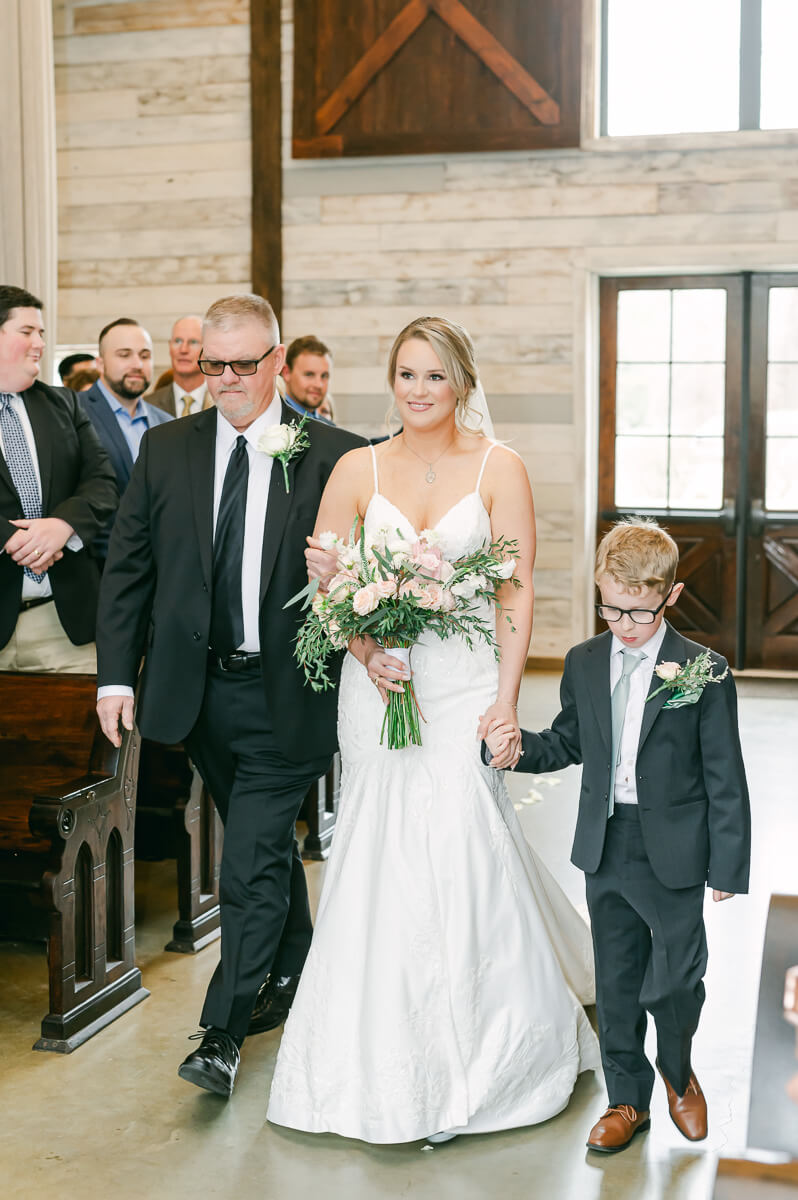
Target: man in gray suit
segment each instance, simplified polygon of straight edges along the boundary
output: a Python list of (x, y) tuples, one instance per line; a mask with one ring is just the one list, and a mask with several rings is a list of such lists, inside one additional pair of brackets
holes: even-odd
[[(130, 478), (143, 435), (147, 430), (172, 419), (171, 415), (141, 398), (152, 380), (152, 342), (149, 334), (135, 319), (122, 317), (106, 325), (100, 334), (98, 359), (102, 376), (88, 391), (76, 393), (111, 460), (116, 476), (120, 496), (124, 493)], [(111, 525), (95, 542), (95, 552), (101, 559), (105, 557)]]
[(198, 365), (202, 344), (202, 322), (199, 316), (184, 316), (177, 320), (173, 327), (169, 343), (169, 350), (173, 373), (173, 382), (155, 390), (150, 397), (150, 402), (174, 416), (183, 417), (212, 407), (213, 403)]

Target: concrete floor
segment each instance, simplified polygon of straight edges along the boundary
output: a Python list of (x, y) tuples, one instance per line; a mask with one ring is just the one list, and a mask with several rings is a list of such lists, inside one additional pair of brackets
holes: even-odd
[[(581, 1076), (567, 1111), (544, 1125), (500, 1134), (464, 1138), (430, 1151), (419, 1143), (382, 1149), (330, 1136), (299, 1135), (265, 1124), (266, 1097), (281, 1033), (264, 1034), (247, 1042), (235, 1094), (228, 1103), (188, 1086), (176, 1077), (218, 952), (214, 945), (193, 958), (163, 952), (174, 919), (173, 864), (141, 864), (137, 880), (138, 959), (151, 997), (70, 1056), (30, 1052), (48, 999), (42, 947), (0, 944), (2, 1059), (0, 1078), (0, 1181), (5, 1198), (166, 1197), (198, 1196), (252, 1198), (324, 1196), (326, 1200), (409, 1196), (421, 1200), (474, 1200), (488, 1196), (511, 1200), (705, 1200), (711, 1193), (716, 1156), (741, 1150), (745, 1144), (748, 1087), (762, 940), (770, 892), (798, 892), (798, 808), (794, 799), (798, 773), (797, 702), (793, 695), (744, 682), (740, 719), (752, 793), (755, 838), (751, 896), (706, 907), (710, 953), (706, 1005), (693, 1059), (710, 1104), (710, 1138), (698, 1148), (684, 1141), (669, 1121), (663, 1089), (655, 1090), (651, 1130), (623, 1154), (602, 1159), (585, 1151), (586, 1133), (605, 1105), (603, 1085), (591, 1074)], [(582, 877), (568, 862), (580, 772), (573, 767), (554, 780), (512, 779), (525, 831), (577, 905), (584, 903)], [(556, 709), (557, 677), (537, 674), (524, 682), (521, 722), (534, 728), (548, 722)], [(323, 866), (309, 867), (312, 890), (318, 892)]]

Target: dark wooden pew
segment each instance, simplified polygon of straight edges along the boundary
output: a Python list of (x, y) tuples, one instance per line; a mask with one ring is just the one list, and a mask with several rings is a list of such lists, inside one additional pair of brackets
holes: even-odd
[(340, 756), (336, 753), (329, 771), (308, 792), (300, 812), (300, 819), (307, 823), (307, 833), (302, 844), (302, 856), (313, 860), (324, 860), (329, 853), (335, 826), (340, 788), (340, 779), (341, 769)]
[(752, 1071), (747, 1143), (749, 1147), (785, 1153), (798, 1161), (798, 1109), (787, 1094), (787, 1087), (797, 1068), (795, 1053), (795, 1029), (784, 1017), (783, 1005), (786, 973), (798, 960), (798, 895), (772, 895), (763, 952)]
[(34, 1049), (70, 1052), (148, 995), (135, 964), (133, 849), (139, 741), (137, 732), (125, 733), (121, 749), (114, 749), (100, 732), (96, 716), (96, 678), (92, 676), (0, 672), (0, 935), (16, 939), (46, 938), (49, 975), (49, 1010)]
[(165, 949), (172, 952), (195, 953), (220, 935), (219, 898), (219, 879), (223, 835), (221, 823), (210, 796), (182, 746), (161, 744), (144, 739), (142, 743), (139, 777), (136, 828), (136, 856), (149, 859), (175, 858), (177, 875), (177, 920)]

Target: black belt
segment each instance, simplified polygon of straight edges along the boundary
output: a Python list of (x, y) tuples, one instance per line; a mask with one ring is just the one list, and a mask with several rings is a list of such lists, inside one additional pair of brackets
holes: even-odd
[(614, 807), (614, 816), (622, 820), (639, 820), (639, 808), (637, 804), (631, 803), (616, 803)]
[(20, 607), (20, 611), (24, 612), (42, 605), (49, 603), (53, 601), (53, 595), (43, 597), (38, 597), (27, 599), (22, 599)]
[(239, 672), (251, 669), (259, 669), (261, 662), (261, 653), (255, 653), (236, 651), (224, 657), (219, 656), (211, 649), (209, 655), (209, 663), (223, 672)]

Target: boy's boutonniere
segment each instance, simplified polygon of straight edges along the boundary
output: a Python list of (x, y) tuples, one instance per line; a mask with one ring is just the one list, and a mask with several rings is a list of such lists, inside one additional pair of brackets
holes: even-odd
[(664, 690), (671, 689), (673, 694), (664, 702), (663, 709), (676, 708), (696, 703), (707, 684), (721, 682), (729, 672), (728, 665), (722, 675), (714, 675), (712, 658), (709, 651), (705, 650), (694, 659), (686, 662), (683, 666), (674, 662), (668, 662), (657, 664), (654, 669), (655, 674), (663, 681), (662, 685), (648, 696), (648, 701)]
[(290, 491), (287, 469), (288, 462), (308, 448), (311, 443), (305, 427), (309, 417), (304, 415), (298, 425), (294, 420), (289, 424), (280, 424), (269, 426), (258, 440), (257, 449), (280, 461), (283, 469), (286, 492)]

